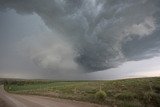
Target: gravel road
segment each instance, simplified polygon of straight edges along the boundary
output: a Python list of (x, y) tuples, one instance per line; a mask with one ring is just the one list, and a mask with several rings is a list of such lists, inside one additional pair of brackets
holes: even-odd
[[(74, 101), (61, 99), (46, 97), (41, 96), (27, 95), (20, 95), (7, 93), (4, 89), (2, 84), (0, 87), (0, 107), (103, 107), (99, 105), (84, 102)], [(109, 107), (107, 106), (102, 106), (104, 107)]]

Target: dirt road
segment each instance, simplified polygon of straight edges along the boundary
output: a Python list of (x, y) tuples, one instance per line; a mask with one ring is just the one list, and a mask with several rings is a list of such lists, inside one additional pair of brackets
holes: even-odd
[[(5, 92), (5, 91), (2, 85), (0, 87), (0, 107), (102, 107), (102, 106), (101, 106), (94, 104), (82, 102), (67, 100), (53, 98), (38, 96), (26, 95), (22, 95), (12, 94)], [(108, 106), (104, 106), (103, 107), (107, 107)]]

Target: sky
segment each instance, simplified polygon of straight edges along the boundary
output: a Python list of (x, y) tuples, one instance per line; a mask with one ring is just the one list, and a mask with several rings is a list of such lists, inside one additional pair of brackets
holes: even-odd
[(141, 77), (160, 76), (160, 8), (160, 0), (0, 0), (0, 78), (13, 78), (36, 79), (95, 79), (102, 80)]

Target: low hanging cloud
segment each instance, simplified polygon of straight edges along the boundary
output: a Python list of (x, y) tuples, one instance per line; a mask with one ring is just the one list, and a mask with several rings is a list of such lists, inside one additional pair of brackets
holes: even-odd
[[(35, 63), (39, 66), (45, 69), (52, 71), (52, 70), (60, 72), (67, 71), (72, 71), (81, 70), (89, 72), (103, 70), (111, 68), (116, 67), (122, 63), (131, 60), (142, 60), (142, 59), (154, 57), (156, 53), (159, 53), (160, 45), (160, 37), (158, 36), (159, 20), (160, 15), (159, 10), (160, 4), (159, 0), (136, 0), (132, 1), (126, 0), (65, 0), (31, 0), (33, 1), (25, 0), (0, 0), (0, 9), (14, 9), (18, 14), (25, 15), (32, 14), (36, 14), (41, 17), (47, 27), (51, 30), (50, 34), (39, 35), (35, 35), (24, 39), (20, 42), (28, 46), (24, 50), (30, 50), (28, 54)], [(149, 57), (144, 57), (149, 54)], [(151, 42), (144, 42), (149, 41)]]
[[(55, 71), (60, 74), (63, 73), (73, 71), (78, 73), (78, 71), (82, 70), (79, 66), (74, 60), (77, 54), (76, 55), (76, 51), (74, 51), (71, 45), (62, 38), (60, 37), (62, 36), (54, 32), (54, 37), (52, 31), (48, 30), (47, 32), (45, 31), (40, 34), (28, 36), (24, 38), (18, 43), (17, 44), (17, 48), (22, 52), (19, 52), (25, 56), (23, 57), (27, 57), (29, 58), (39, 67), (45, 69), (43, 70), (51, 71)], [(57, 36), (58, 35), (60, 36)]]

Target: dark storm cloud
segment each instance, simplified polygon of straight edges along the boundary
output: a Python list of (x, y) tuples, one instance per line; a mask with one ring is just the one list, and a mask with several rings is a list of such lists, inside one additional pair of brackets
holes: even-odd
[[(140, 39), (137, 37), (130, 37), (132, 38), (131, 41), (126, 42), (122, 45), (123, 53), (128, 60), (141, 60), (154, 57), (154, 56), (158, 56), (160, 52), (160, 37), (159, 35), (160, 31), (156, 31), (151, 35), (153, 36), (150, 36)], [(157, 29), (160, 29), (158, 26)]]
[(159, 0), (0, 0), (0, 9), (4, 10), (7, 9), (15, 9), (17, 13), (22, 15), (31, 14), (37, 14), (41, 17), (44, 22), (52, 31), (52, 33), (41, 36), (37, 36), (30, 38), (25, 39), (23, 41), (32, 40), (32, 43), (27, 43), (32, 45), (30, 48), (32, 58), (37, 65), (46, 69), (51, 70), (61, 71), (66, 70), (71, 70), (82, 69), (86, 71), (95, 71), (102, 70), (118, 66), (120, 64), (128, 60), (139, 60), (152, 57), (159, 53), (160, 41), (159, 31), (160, 9), (159, 10), (160, 4)]

